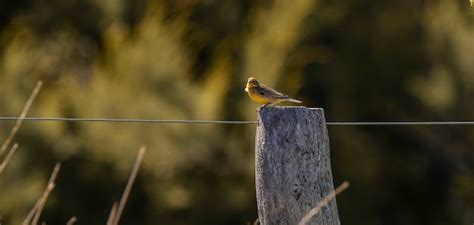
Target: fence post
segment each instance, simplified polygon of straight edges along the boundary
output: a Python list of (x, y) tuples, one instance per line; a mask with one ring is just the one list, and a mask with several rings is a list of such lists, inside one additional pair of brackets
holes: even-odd
[[(296, 225), (302, 217), (327, 195), (331, 193), (334, 189), (331, 169), (329, 141), (323, 109), (300, 107), (267, 107), (260, 110), (258, 114), (258, 123), (256, 135), (256, 190), (259, 222), (263, 225)], [(334, 198), (313, 218), (309, 224), (340, 224), (336, 202)]]

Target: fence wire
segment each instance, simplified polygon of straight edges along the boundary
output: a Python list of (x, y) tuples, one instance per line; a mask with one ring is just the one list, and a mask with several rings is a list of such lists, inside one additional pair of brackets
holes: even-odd
[[(25, 121), (40, 122), (91, 122), (114, 123), (141, 123), (164, 124), (257, 124), (257, 121), (244, 121), (222, 120), (173, 120), (151, 119), (114, 118), (89, 118), (45, 117), (27, 117), (22, 119)], [(408, 126), (418, 125), (429, 126), (452, 125), (474, 125), (474, 121), (327, 121), (326, 124), (332, 126)], [(20, 119), (20, 117), (0, 117), (0, 121), (14, 121)]]

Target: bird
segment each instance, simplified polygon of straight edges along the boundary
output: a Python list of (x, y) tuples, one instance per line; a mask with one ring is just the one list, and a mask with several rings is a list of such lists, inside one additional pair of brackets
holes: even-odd
[(245, 90), (252, 101), (263, 104), (261, 108), (268, 106), (272, 106), (278, 104), (282, 102), (291, 102), (299, 104), (303, 102), (289, 97), (271, 88), (266, 86), (258, 81), (255, 77), (249, 77), (246, 86)]

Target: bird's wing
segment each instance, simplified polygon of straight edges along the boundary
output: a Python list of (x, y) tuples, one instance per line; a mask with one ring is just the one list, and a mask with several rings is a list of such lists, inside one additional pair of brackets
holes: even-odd
[(288, 98), (288, 96), (281, 93), (271, 88), (264, 85), (261, 85), (256, 89), (259, 94), (270, 97), (271, 98), (280, 99), (284, 99)]

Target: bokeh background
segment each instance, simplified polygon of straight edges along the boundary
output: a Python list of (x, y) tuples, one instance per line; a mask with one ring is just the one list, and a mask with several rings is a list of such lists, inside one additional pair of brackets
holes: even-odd
[[(250, 102), (243, 91), (247, 76), (253, 76), (291, 96), (303, 100), (306, 106), (324, 108), (329, 121), (355, 121), (474, 120), (474, 10), (467, 0), (295, 0), (291, 1), (279, 0), (52, 0), (46, 1), (0, 1), (0, 115), (17, 116), (37, 81), (42, 79), (45, 84), (30, 112), (30, 116), (230, 120), (255, 120), (257, 104)], [(72, 216), (78, 216), (78, 224), (105, 224), (112, 203), (120, 198), (139, 146), (147, 144), (148, 150), (122, 219), (122, 224), (245, 224), (256, 219), (254, 175), (254, 125), (178, 125), (55, 122), (25, 122), (16, 139), (21, 146), (0, 178), (0, 224), (19, 224), (42, 193), (55, 162), (60, 161), (63, 165), (56, 187), (47, 204), (41, 220), (51, 224), (64, 224)], [(349, 179), (351, 187), (337, 198), (342, 224), (352, 225), (401, 224), (473, 224), (474, 217), (474, 128), (470, 126), (403, 126), (355, 127), (329, 127), (335, 185)], [(2, 121), (0, 125), (0, 137), (6, 137), (14, 123)]]

